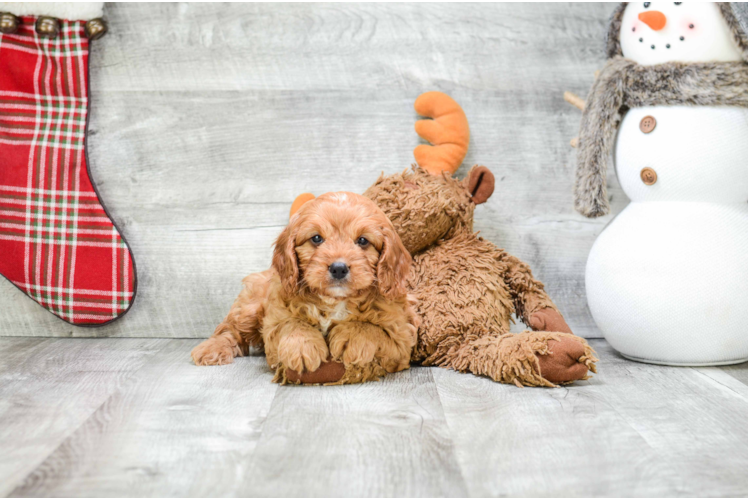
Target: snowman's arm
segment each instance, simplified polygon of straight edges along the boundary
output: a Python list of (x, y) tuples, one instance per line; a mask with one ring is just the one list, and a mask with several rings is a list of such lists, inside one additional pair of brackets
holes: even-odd
[(544, 309), (549, 308), (554, 311), (558, 312), (557, 308), (545, 291), (543, 283), (535, 279), (529, 266), (523, 261), (503, 251), (501, 258), (506, 270), (504, 275), (504, 279), (511, 292), (517, 317), (524, 323), (534, 329), (535, 327), (531, 319), (534, 314)]
[(585, 107), (585, 100), (580, 97), (572, 92), (566, 91), (563, 95), (565, 101), (572, 105), (576, 107), (581, 111), (583, 111)]
[[(585, 105), (585, 100), (573, 93), (568, 91), (565, 91), (563, 96), (565, 101), (572, 105), (576, 107), (581, 111), (584, 111)], [(578, 147), (579, 137), (575, 137), (570, 140), (571, 147), (576, 148)], [(594, 78), (597, 78), (597, 71)]]

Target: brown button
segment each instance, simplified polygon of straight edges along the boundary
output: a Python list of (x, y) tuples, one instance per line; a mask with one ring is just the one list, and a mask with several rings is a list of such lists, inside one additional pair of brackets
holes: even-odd
[(640, 176), (645, 185), (654, 185), (657, 181), (657, 175), (654, 169), (649, 167), (645, 167), (640, 171)]
[(651, 132), (655, 129), (657, 123), (653, 116), (645, 116), (640, 123), (640, 129), (643, 133), (647, 134)]

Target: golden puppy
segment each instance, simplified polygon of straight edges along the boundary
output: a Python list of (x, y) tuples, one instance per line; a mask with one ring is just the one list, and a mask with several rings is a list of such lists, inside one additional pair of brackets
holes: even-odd
[[(411, 263), (411, 258), (387, 217), (372, 201), (358, 194), (341, 192), (325, 194), (303, 205), (276, 241), (271, 269), (243, 279), (244, 287), (225, 319), (216, 329), (212, 337), (199, 345), (191, 353), (196, 365), (217, 365), (231, 363), (234, 357), (247, 355), (250, 346), (264, 349), (269, 366), (277, 371), (279, 381), (298, 381), (301, 374), (316, 371), (323, 362), (330, 360), (342, 362), (348, 375), (346, 381), (360, 381), (407, 368), (416, 339), (417, 320), (406, 293), (406, 282)], [(327, 365), (341, 367), (335, 362)]]

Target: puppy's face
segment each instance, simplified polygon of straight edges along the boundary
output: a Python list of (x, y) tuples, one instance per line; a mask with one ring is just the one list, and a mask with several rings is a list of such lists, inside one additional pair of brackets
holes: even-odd
[(411, 259), (387, 217), (371, 200), (353, 193), (342, 192), (325, 194), (303, 205), (276, 242), (273, 259), (273, 265), (280, 276), (286, 293), (292, 295), (302, 291), (339, 299), (358, 296), (373, 290), (390, 297), (406, 294), (405, 285)]

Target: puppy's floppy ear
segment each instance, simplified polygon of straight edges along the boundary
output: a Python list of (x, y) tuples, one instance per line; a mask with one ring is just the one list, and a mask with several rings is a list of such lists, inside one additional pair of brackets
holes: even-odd
[(377, 270), (378, 289), (380, 294), (389, 298), (396, 298), (401, 297), (407, 294), (407, 289), (406, 287), (412, 259), (409, 253), (389, 221), (383, 228), (383, 245), (378, 263)]
[(275, 243), (272, 261), (272, 265), (280, 277), (284, 292), (288, 296), (292, 296), (298, 293), (299, 271), (297, 255), (295, 251), (296, 241), (296, 225), (293, 217), (289, 224), (279, 236)]

